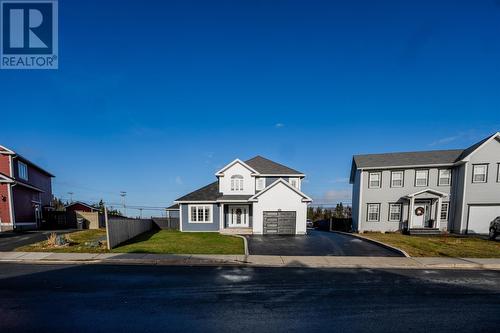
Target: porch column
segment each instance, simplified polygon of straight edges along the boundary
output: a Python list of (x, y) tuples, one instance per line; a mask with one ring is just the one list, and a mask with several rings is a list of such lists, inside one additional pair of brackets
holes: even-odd
[(413, 221), (414, 209), (414, 205), (415, 199), (414, 197), (410, 197), (409, 213), (408, 224), (408, 229), (411, 229), (412, 227)]
[(438, 199), (437, 206), (438, 204), (436, 211), (436, 218), (435, 220), (436, 226), (439, 230), (440, 228), (440, 219), (442, 207), (442, 197), (439, 197)]
[(219, 215), (220, 229), (218, 230), (223, 230), (225, 225), (224, 207), (224, 205), (225, 204), (221, 203), (219, 209)]

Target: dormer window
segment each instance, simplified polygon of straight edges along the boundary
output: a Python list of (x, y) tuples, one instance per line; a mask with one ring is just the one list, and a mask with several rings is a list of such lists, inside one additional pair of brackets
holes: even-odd
[(243, 176), (239, 175), (233, 175), (231, 178), (231, 191), (243, 191), (244, 188), (243, 183), (244, 185), (244, 180)]
[(26, 164), (20, 161), (18, 163), (18, 174), (19, 178), (23, 179), (24, 180), (28, 180), (28, 168)]
[(260, 190), (259, 191), (264, 189), (265, 187), (265, 178), (257, 178), (256, 183), (256, 190)]

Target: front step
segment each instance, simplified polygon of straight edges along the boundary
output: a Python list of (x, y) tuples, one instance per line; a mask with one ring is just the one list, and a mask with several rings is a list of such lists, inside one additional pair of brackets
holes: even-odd
[(220, 231), (221, 234), (234, 235), (236, 234), (241, 235), (252, 235), (253, 233), (253, 232), (252, 228), (228, 228)]
[(439, 235), (443, 233), (440, 229), (436, 228), (417, 228), (413, 229), (410, 229), (409, 232), (410, 235)]

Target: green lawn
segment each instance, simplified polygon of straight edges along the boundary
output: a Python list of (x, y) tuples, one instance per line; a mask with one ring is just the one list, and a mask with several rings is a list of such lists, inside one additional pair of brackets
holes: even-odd
[[(206, 233), (200, 232), (188, 233), (184, 233), (177, 231), (164, 230), (156, 231), (157, 230), (145, 233), (134, 238), (114, 249), (111, 252), (126, 253), (155, 253), (178, 254), (244, 254), (244, 243), (242, 239), (238, 237), (222, 235), (218, 233)], [(97, 230), (86, 230), (74, 232), (66, 235), (69, 244), (62, 246), (51, 246), (45, 241), (17, 248), (16, 251), (33, 252), (54, 252), (77, 253), (101, 253), (110, 252), (106, 249), (105, 244), (96, 247), (96, 243), (101, 240), (105, 240), (106, 233), (104, 229)]]
[(414, 236), (404, 235), (397, 233), (365, 233), (361, 236), (379, 241), (406, 251), (410, 256), (419, 257), (458, 257), (481, 258), (500, 258), (500, 242), (483, 239), (478, 237), (451, 235), (425, 236)]
[(112, 252), (129, 253), (157, 253), (180, 254), (244, 254), (244, 244), (242, 239), (238, 237), (222, 235), (218, 233), (210, 232), (184, 232), (164, 230), (153, 231), (140, 235), (124, 244), (112, 250)]
[[(108, 252), (105, 245), (106, 233), (105, 229), (99, 229), (97, 230), (84, 230), (70, 233), (65, 236), (70, 243), (64, 246), (49, 246), (48, 241), (44, 241), (21, 247), (16, 249), (16, 251), (31, 252), (51, 252), (74, 253), (97, 253)], [(104, 241), (103, 246), (98, 246), (96, 243), (100, 241)]]

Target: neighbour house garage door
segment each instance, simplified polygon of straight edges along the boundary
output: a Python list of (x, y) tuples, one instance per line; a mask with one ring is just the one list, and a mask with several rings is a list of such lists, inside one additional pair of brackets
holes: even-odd
[(296, 230), (296, 211), (265, 211), (263, 216), (264, 226), (264, 234), (275, 234), (290, 235), (294, 235)]
[(469, 205), (469, 215), (467, 228), (467, 232), (470, 233), (486, 234), (489, 232), (489, 228), (490, 222), (500, 215), (500, 205)]

